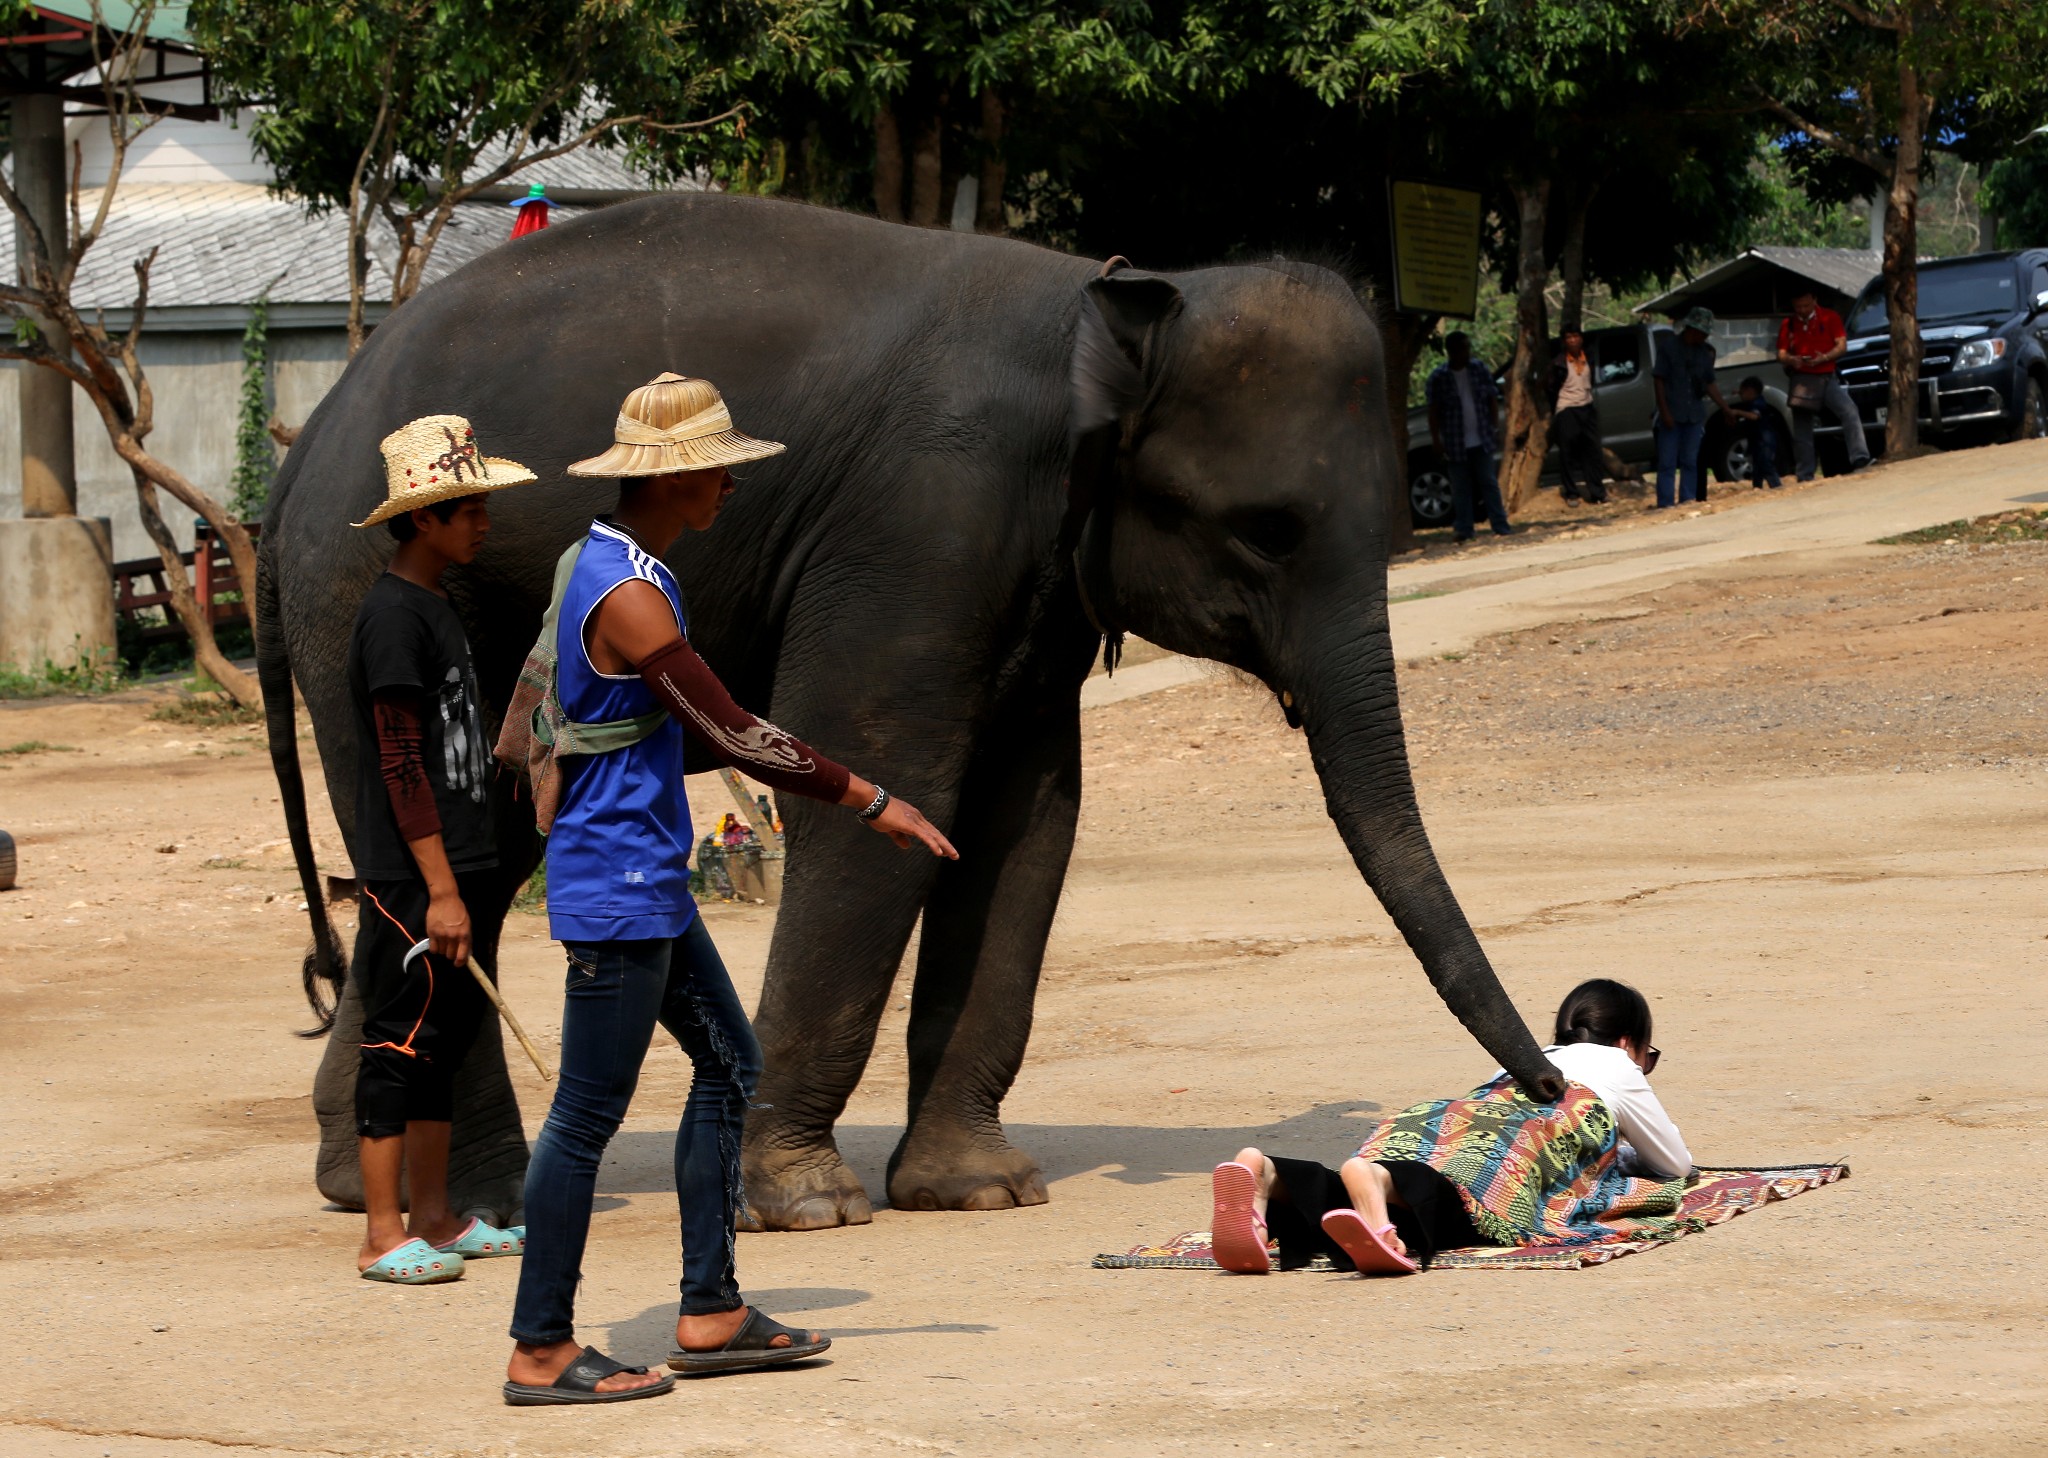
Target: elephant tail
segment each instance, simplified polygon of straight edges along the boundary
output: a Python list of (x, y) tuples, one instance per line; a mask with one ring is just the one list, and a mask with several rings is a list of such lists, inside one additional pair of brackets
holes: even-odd
[(311, 841), (304, 780), (297, 747), (295, 693), (289, 649), (278, 606), (277, 566), (271, 537), (265, 534), (259, 556), (256, 613), (258, 674), (264, 705), (268, 749), (312, 931), (312, 943), (304, 956), (301, 972), (302, 986), (318, 1024), (299, 1033), (302, 1038), (325, 1037), (335, 1021), (335, 1003), (345, 978), (346, 958), (328, 914)]

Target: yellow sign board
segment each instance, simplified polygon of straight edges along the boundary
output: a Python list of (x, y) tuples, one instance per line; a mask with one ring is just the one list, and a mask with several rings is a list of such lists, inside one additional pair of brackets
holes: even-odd
[(1480, 237), (1483, 214), (1481, 194), (1472, 190), (1435, 184), (1396, 180), (1390, 184), (1395, 306), (1399, 311), (1465, 318), (1475, 317), (1478, 284)]

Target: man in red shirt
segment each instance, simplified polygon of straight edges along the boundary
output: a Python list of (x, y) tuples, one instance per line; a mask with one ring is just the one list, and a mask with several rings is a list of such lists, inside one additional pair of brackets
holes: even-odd
[(1870, 455), (1857, 411), (1839, 377), (1835, 363), (1846, 350), (1847, 340), (1842, 318), (1832, 310), (1819, 306), (1815, 293), (1810, 289), (1793, 296), (1792, 313), (1781, 325), (1776, 356), (1787, 370), (1798, 480), (1811, 481), (1817, 468), (1814, 435), (1817, 416), (1824, 409), (1842, 425), (1852, 472), (1870, 463)]

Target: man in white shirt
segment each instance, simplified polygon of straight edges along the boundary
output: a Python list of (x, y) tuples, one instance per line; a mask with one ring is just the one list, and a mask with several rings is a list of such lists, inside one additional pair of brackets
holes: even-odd
[(1548, 385), (1552, 406), (1551, 435), (1558, 448), (1563, 500), (1575, 504), (1582, 498), (1592, 504), (1606, 501), (1601, 440), (1593, 386), (1593, 372), (1583, 333), (1574, 329), (1562, 335), (1562, 352), (1551, 363)]

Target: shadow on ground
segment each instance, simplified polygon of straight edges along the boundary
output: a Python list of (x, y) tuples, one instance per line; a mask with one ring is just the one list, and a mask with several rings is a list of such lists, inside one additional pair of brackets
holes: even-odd
[[(1349, 1100), (1320, 1104), (1277, 1122), (1247, 1126), (1005, 1125), (1011, 1141), (1037, 1158), (1048, 1184), (1094, 1171), (1125, 1184), (1144, 1185), (1208, 1171), (1249, 1143), (1282, 1155), (1338, 1163), (1362, 1141), (1372, 1117), (1382, 1113), (1382, 1106), (1371, 1101)], [(600, 1188), (613, 1195), (665, 1193), (673, 1189), (673, 1135), (665, 1130), (627, 1130), (614, 1137), (600, 1175)], [(836, 1131), (839, 1148), (878, 1206), (882, 1203), (886, 1162), (901, 1132), (888, 1126), (843, 1125)]]
[[(871, 1292), (854, 1288), (806, 1287), (746, 1291), (746, 1301), (791, 1326), (802, 1327), (808, 1314), (859, 1305), (871, 1299)], [(635, 1354), (673, 1350), (677, 1313), (677, 1302), (671, 1300), (651, 1307), (631, 1319), (612, 1324), (601, 1347), (605, 1351)], [(981, 1323), (934, 1323), (894, 1327), (855, 1327), (833, 1323), (829, 1333), (834, 1339), (911, 1334), (948, 1334), (979, 1335), (994, 1332), (999, 1328)], [(648, 1360), (644, 1356), (621, 1360)]]

